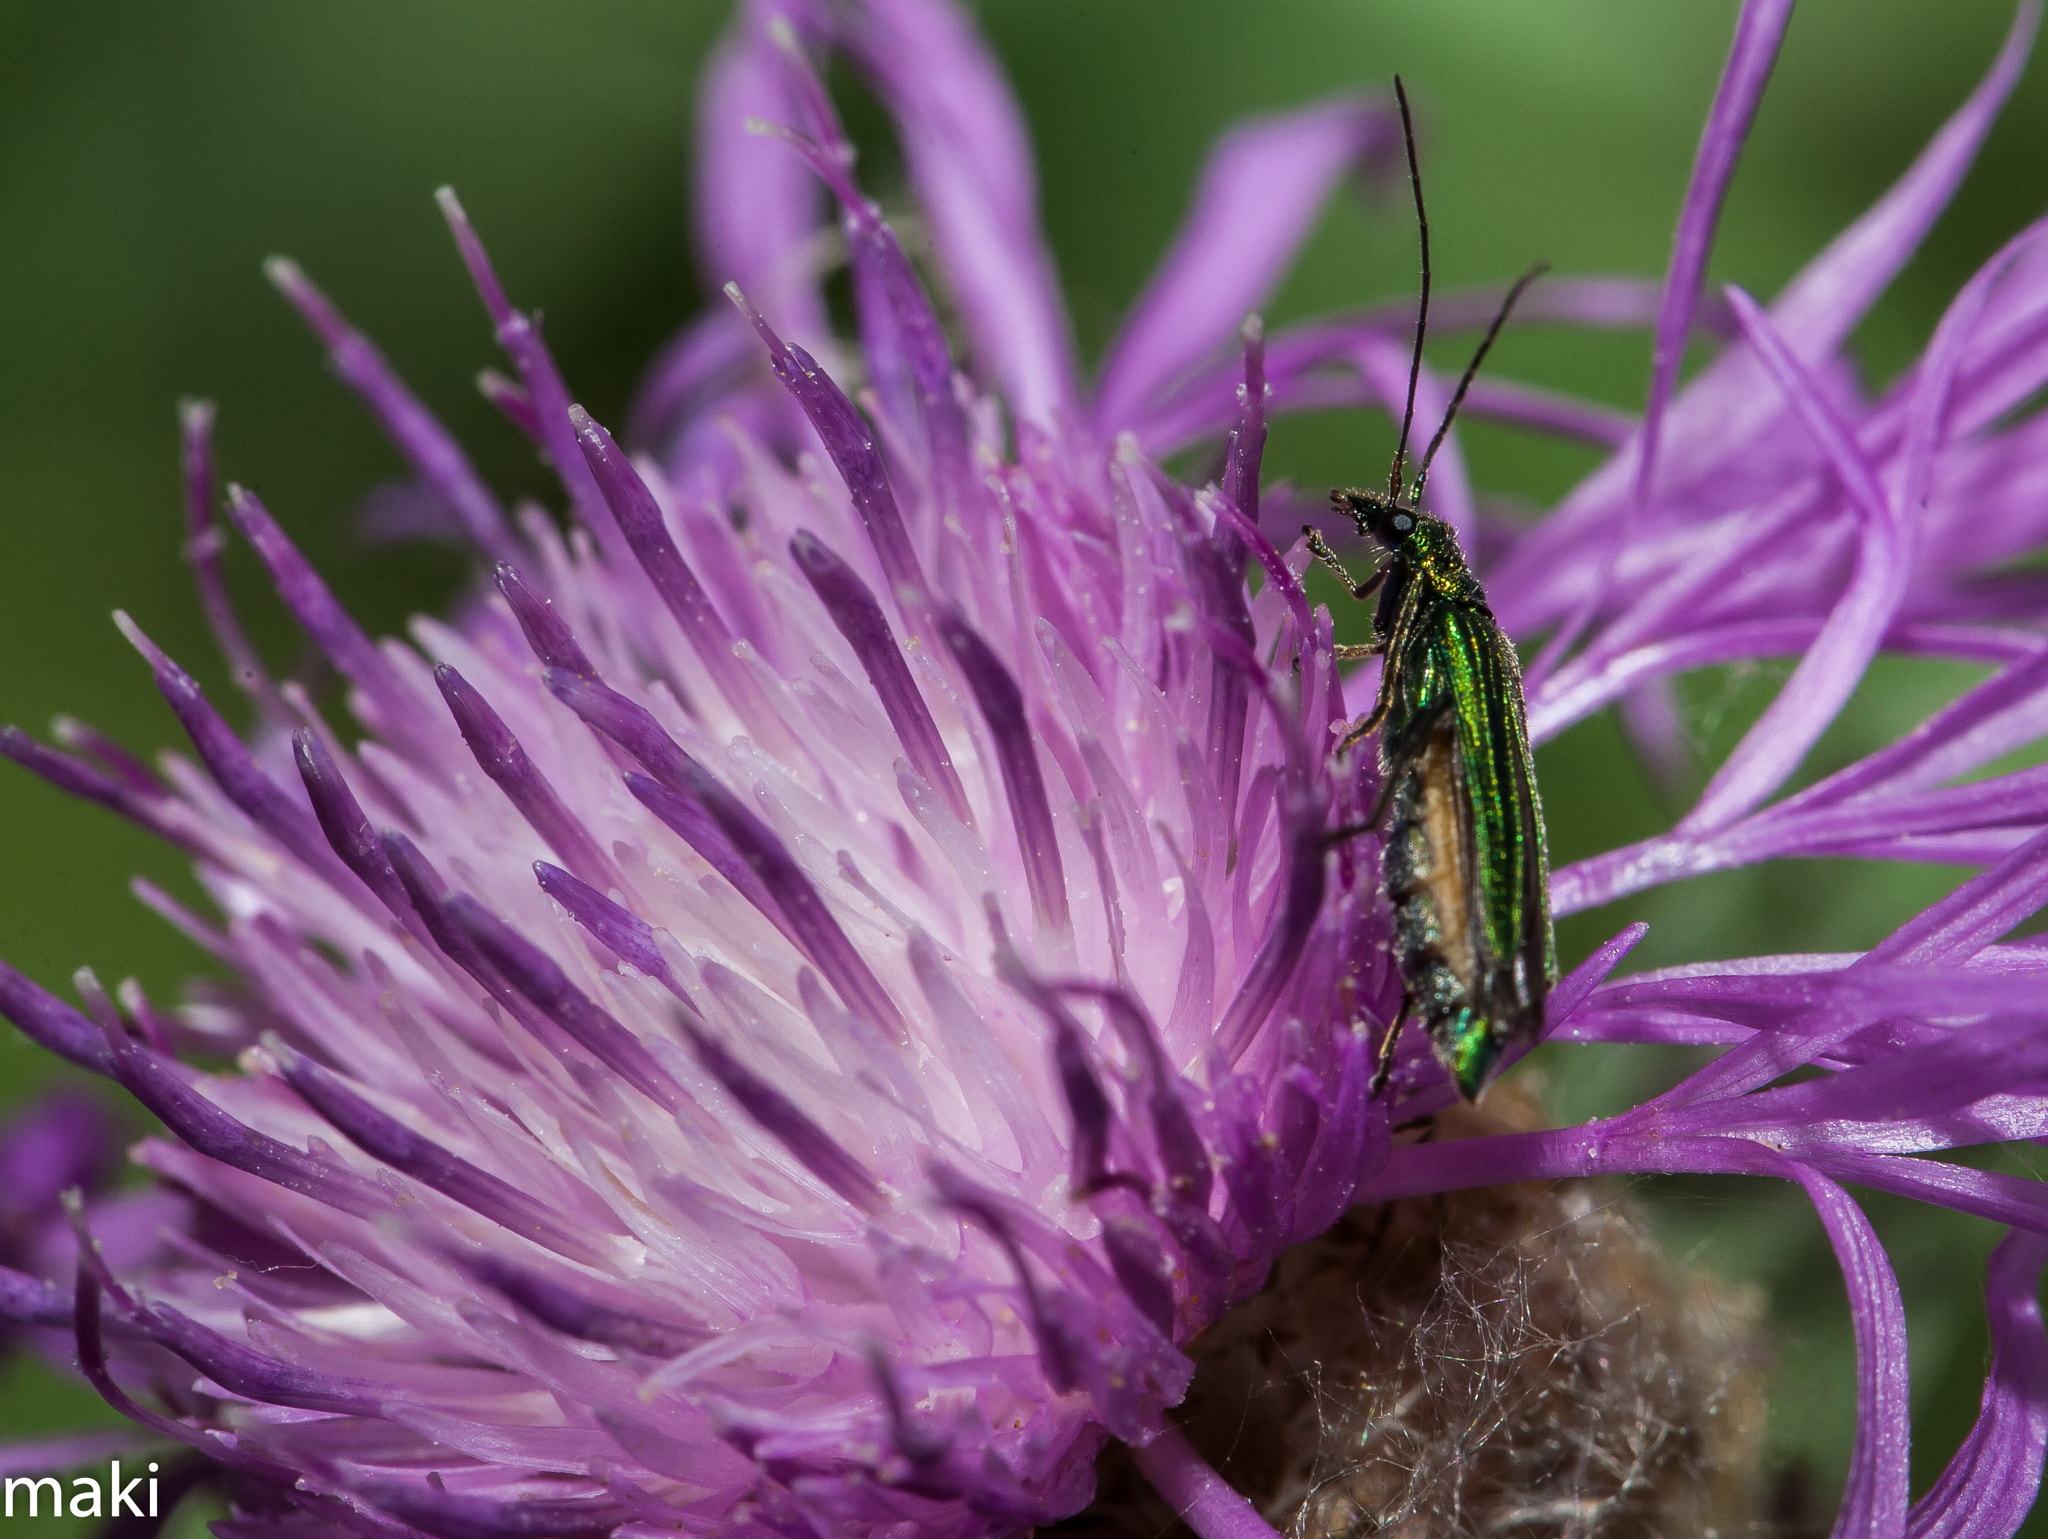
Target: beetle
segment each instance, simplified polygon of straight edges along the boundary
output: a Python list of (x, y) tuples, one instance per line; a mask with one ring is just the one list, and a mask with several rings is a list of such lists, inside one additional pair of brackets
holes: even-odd
[(1369, 578), (1355, 582), (1313, 525), (1303, 527), (1310, 551), (1362, 602), (1377, 597), (1370, 643), (1337, 647), (1340, 660), (1379, 655), (1382, 665), (1375, 704), (1338, 745), (1339, 754), (1378, 732), (1380, 795), (1365, 828), (1383, 832), (1382, 872), (1394, 915), (1395, 955), (1403, 985), (1402, 1003), (1383, 1039), (1371, 1094), (1385, 1090), (1402, 1026), (1417, 1018), (1463, 1097), (1477, 1098), (1508, 1045), (1536, 1038), (1556, 972), (1546, 837), (1528, 734), (1518, 653), (1497, 624), (1452, 528), (1421, 507), (1428, 471), (1481, 364), (1523, 291), (1548, 268), (1539, 262), (1513, 285), (1481, 342), (1408, 488), (1402, 482), (1428, 315), (1430, 276), (1428, 230), (1407, 95), (1395, 77), (1421, 240), (1422, 283), (1406, 406), (1386, 491), (1339, 487), (1331, 492), (1332, 506), (1379, 548), (1382, 560)]

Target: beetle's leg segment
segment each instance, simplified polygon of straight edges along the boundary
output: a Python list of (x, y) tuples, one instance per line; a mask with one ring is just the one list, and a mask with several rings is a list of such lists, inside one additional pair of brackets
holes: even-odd
[(1409, 1001), (1405, 995), (1393, 1021), (1386, 1030), (1379, 1047), (1375, 1071), (1368, 1092), (1368, 1100), (1377, 1099), (1385, 1089), (1391, 1077), (1395, 1059), (1395, 1051), (1401, 1029), (1408, 1019), (1410, 1011)]
[[(1383, 666), (1376, 701), (1372, 711), (1349, 730), (1340, 742), (1336, 751), (1342, 755), (1358, 742), (1379, 729), (1392, 709), (1393, 697), (1394, 669), (1390, 666)], [(1374, 643), (1384, 651), (1386, 642)]]
[(1363, 582), (1355, 581), (1314, 526), (1304, 525), (1303, 532), (1310, 552), (1317, 560), (1336, 575), (1354, 599), (1365, 600), (1377, 590), (1385, 578), (1386, 568), (1382, 566)]
[(1370, 735), (1380, 724), (1379, 718), (1385, 713), (1377, 711), (1353, 726), (1339, 742), (1335, 751), (1339, 755), (1347, 752), (1362, 740)]

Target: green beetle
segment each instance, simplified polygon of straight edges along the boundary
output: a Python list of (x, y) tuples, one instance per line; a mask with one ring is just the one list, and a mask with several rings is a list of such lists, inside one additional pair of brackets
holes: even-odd
[(1384, 1089), (1400, 1028), (1411, 1017), (1420, 1019), (1440, 1060), (1466, 1098), (1477, 1097), (1508, 1044), (1536, 1038), (1556, 971), (1546, 843), (1516, 650), (1499, 628), (1450, 526), (1419, 507), (1428, 470), (1481, 363), (1523, 290), (1546, 269), (1539, 263), (1513, 285), (1468, 368), (1408, 490), (1401, 486), (1430, 297), (1428, 238), (1407, 99), (1396, 78), (1422, 243), (1422, 290), (1407, 402), (1387, 490), (1333, 489), (1332, 504), (1385, 553), (1372, 577), (1355, 583), (1314, 528), (1304, 528), (1311, 551), (1362, 601), (1378, 593), (1371, 643), (1337, 648), (1340, 658), (1383, 657), (1375, 706), (1339, 744), (1339, 753), (1377, 731), (1382, 786), (1370, 826), (1384, 829), (1383, 872), (1394, 914), (1396, 955), (1404, 987), (1401, 1007), (1384, 1040), (1372, 1093)]

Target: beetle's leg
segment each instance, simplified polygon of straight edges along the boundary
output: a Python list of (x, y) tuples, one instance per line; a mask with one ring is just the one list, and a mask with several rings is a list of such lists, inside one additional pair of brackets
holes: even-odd
[(1354, 580), (1314, 526), (1304, 525), (1303, 532), (1310, 552), (1317, 560), (1336, 575), (1354, 599), (1365, 600), (1375, 592), (1384, 580), (1387, 569), (1383, 566), (1362, 582)]
[[(1346, 752), (1358, 742), (1379, 729), (1390, 712), (1393, 704), (1394, 669), (1388, 665), (1382, 669), (1377, 697), (1372, 711), (1349, 730), (1339, 743), (1336, 752), (1340, 754)], [(1374, 643), (1384, 651), (1386, 642)]]
[(1376, 709), (1371, 715), (1354, 725), (1339, 742), (1335, 752), (1340, 755), (1348, 751), (1378, 728), (1385, 713)]
[(1337, 644), (1332, 647), (1334, 657), (1339, 661), (1354, 661), (1384, 654), (1387, 649), (1387, 643), (1383, 640), (1377, 640), (1367, 643)]
[(1368, 1093), (1368, 1100), (1377, 1099), (1390, 1081), (1395, 1059), (1395, 1050), (1400, 1032), (1409, 1017), (1410, 1003), (1405, 993), (1401, 1005), (1383, 1037), (1378, 1050), (1376, 1067)]

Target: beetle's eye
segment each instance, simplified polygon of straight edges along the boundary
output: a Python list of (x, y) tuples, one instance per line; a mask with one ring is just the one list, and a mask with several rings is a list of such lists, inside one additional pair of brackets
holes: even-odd
[(1414, 519), (1406, 513), (1395, 513), (1392, 522), (1392, 526), (1397, 533), (1405, 534), (1411, 532), (1414, 527)]

